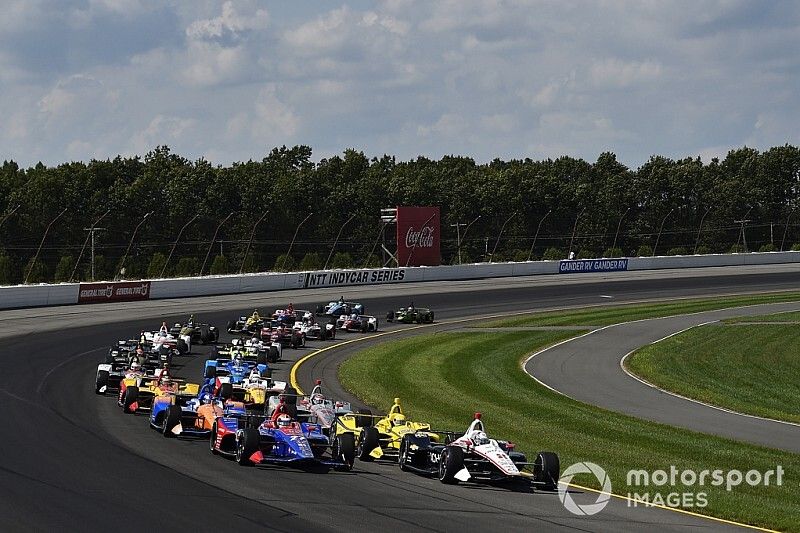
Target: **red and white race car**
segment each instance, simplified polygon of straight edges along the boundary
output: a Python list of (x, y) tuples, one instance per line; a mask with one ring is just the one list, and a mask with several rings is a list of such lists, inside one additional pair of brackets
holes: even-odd
[(342, 315), (336, 320), (337, 328), (350, 332), (361, 332), (365, 333), (378, 331), (378, 321), (376, 316), (352, 314), (350, 315)]

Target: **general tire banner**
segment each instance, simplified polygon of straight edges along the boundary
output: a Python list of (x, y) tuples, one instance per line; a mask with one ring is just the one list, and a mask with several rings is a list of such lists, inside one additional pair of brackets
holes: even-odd
[(78, 303), (120, 302), (125, 301), (148, 300), (150, 297), (150, 288), (151, 282), (147, 281), (139, 282), (119, 282), (97, 283), (81, 283), (79, 287)]
[(559, 273), (573, 273), (596, 272), (626, 271), (628, 266), (628, 259), (590, 259), (588, 260), (562, 260), (559, 264)]
[(440, 212), (438, 207), (397, 207), (396, 222), (397, 234), (397, 258), (400, 266), (437, 266), (441, 264), (440, 243)]
[(406, 274), (406, 269), (386, 269), (343, 271), (300, 273), (301, 286), (305, 288), (324, 287), (331, 287), (361, 285), (366, 286), (396, 283), (404, 281)]

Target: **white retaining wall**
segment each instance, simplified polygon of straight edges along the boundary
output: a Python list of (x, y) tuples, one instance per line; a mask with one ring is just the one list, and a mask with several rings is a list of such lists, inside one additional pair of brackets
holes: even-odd
[[(414, 267), (390, 269), (367, 269), (290, 273), (272, 273), (151, 280), (149, 299), (155, 299), (282, 290), (304, 288), (369, 285), (426, 281), (440, 281), (551, 274), (580, 276), (581, 272), (559, 273), (560, 261), (537, 261), (535, 262), (478, 264), (430, 267)], [(631, 258), (627, 259), (626, 270), (676, 269), (721, 266), (800, 263), (800, 252), (770, 252), (765, 253), (733, 254)], [(80, 284), (37, 285), (0, 287), (0, 309), (77, 304)]]

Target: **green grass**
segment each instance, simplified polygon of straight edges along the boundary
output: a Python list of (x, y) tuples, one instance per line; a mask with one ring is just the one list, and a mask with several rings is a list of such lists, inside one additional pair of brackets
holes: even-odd
[[(639, 488), (625, 486), (628, 469), (668, 470), (671, 464), (679, 469), (768, 470), (780, 465), (786, 470), (782, 487), (738, 487), (729, 492), (713, 486), (706, 486), (708, 508), (691, 510), (723, 518), (784, 530), (800, 530), (800, 455), (773, 450), (639, 420), (574, 401), (546, 389), (521, 371), (520, 364), (527, 354), (575, 334), (562, 331), (524, 331), (498, 334), (491, 332), (432, 334), (380, 345), (361, 352), (340, 366), (340, 380), (348, 389), (368, 403), (381, 409), (389, 408), (394, 397), (400, 396), (407, 415), (441, 428), (466, 429), (474, 411), (481, 411), (490, 434), (515, 441), (523, 451), (553, 450), (560, 455), (563, 468), (577, 461), (592, 461), (606, 469), (611, 477), (615, 493), (624, 495)], [(576, 477), (573, 482), (591, 484), (589, 479)], [(678, 486), (675, 491), (693, 490)]]
[(629, 304), (535, 313), (485, 323), (481, 327), (558, 326), (591, 325), (601, 326), (634, 320), (661, 317), (749, 305), (795, 301), (800, 300), (800, 293), (796, 292), (733, 296), (731, 297), (681, 300), (668, 302), (660, 302), (641, 304)]
[(800, 423), (800, 327), (793, 324), (767, 324), (730, 326), (713, 324), (695, 328), (639, 350), (626, 359), (626, 365), (632, 372), (665, 389), (715, 405), (750, 414)]
[(732, 324), (746, 322), (800, 322), (800, 312), (786, 312), (784, 313), (777, 313), (773, 314), (748, 317), (738, 317), (724, 320), (725, 323)]

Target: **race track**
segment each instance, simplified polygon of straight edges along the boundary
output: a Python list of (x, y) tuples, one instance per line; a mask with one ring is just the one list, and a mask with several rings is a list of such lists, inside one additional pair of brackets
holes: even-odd
[[(629, 273), (630, 281), (614, 275), (596, 275), (453, 282), (231, 296), (0, 312), (0, 376), (0, 404), (7, 419), (0, 445), (0, 508), (4, 530), (132, 531), (155, 526), (182, 530), (373, 531), (379, 528), (444, 531), (489, 529), (528, 530), (637, 531), (646, 526), (678, 531), (693, 525), (711, 530), (731, 528), (724, 524), (658, 509), (630, 507), (615, 498), (603, 512), (593, 517), (575, 517), (563, 509), (555, 493), (518, 493), (484, 486), (444, 486), (437, 481), (401, 472), (395, 465), (357, 463), (354, 472), (319, 474), (281, 468), (244, 468), (209, 453), (206, 442), (166, 439), (148, 428), (146, 415), (123, 415), (111, 397), (97, 397), (92, 390), (95, 367), (114, 340), (156, 327), (162, 318), (172, 323), (195, 311), (203, 320), (223, 326), (229, 318), (256, 308), (273, 309), (292, 301), (299, 309), (341, 296), (364, 301), (368, 311), (380, 315), (413, 299), (417, 305), (435, 308), (438, 321), (529, 310), (672, 297), (793, 289), (800, 270), (796, 267), (752, 268), (742, 270), (722, 269), (689, 271), (676, 278), (675, 273)], [(321, 375), (329, 389), (337, 390), (334, 371), (338, 362), (375, 339), (328, 351), (301, 366), (299, 377), (304, 388)], [(204, 353), (183, 357), (179, 374), (199, 381)], [(309, 347), (276, 366), (276, 377), (287, 376), (293, 360), (311, 351)], [(575, 495), (576, 501), (594, 502), (595, 494)]]

